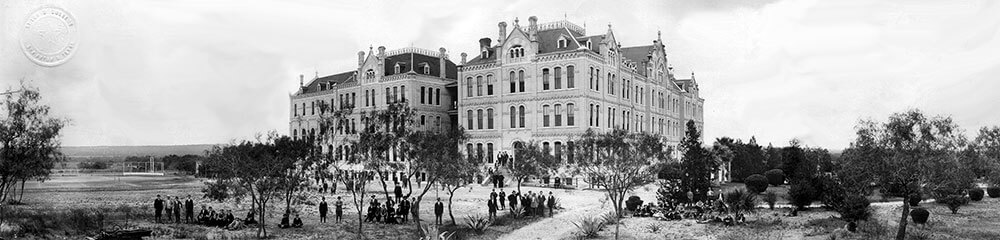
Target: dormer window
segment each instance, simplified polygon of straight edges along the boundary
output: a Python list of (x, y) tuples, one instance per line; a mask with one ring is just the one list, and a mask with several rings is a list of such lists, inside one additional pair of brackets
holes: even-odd
[(320, 83), (320, 91), (325, 91), (327, 88), (327, 84), (325, 83)]
[(510, 47), (509, 54), (510, 58), (513, 58), (524, 57), (524, 51), (523, 47), (519, 45), (516, 45), (511, 48)]
[(586, 44), (587, 48), (592, 49), (592, 41), (587, 41)]
[(560, 37), (558, 40), (557, 44), (557, 48), (566, 48), (568, 45), (568, 40), (564, 37)]
[(394, 66), (394, 74), (396, 74), (400, 73), (401, 69), (401, 67), (399, 63), (396, 63)]
[(481, 55), (482, 55), (484, 59), (489, 58), (489, 51), (485, 49), (483, 50)]
[(430, 75), (430, 68), (429, 64), (423, 62), (422, 67), (423, 74), (428, 75)]

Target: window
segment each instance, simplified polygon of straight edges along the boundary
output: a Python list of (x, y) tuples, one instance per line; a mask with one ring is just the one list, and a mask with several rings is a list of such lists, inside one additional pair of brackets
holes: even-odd
[(355, 107), (356, 101), (356, 94), (357, 93), (353, 92), (351, 94), (351, 102), (350, 107), (353, 108)]
[(294, 116), (298, 116), (299, 115), (298, 112), (298, 104), (293, 104), (293, 108), (294, 108), (293, 112)]
[(483, 77), (481, 76), (477, 76), (476, 79), (476, 96), (482, 96), (483, 91)]
[(566, 48), (568, 44), (568, 41), (564, 38), (566, 37), (560, 37), (557, 42), (557, 48)]
[(589, 70), (589, 86), (588, 84), (589, 89), (594, 89), (594, 70), (596, 70), (592, 67), (590, 67)]
[(560, 104), (555, 104), (554, 109), (555, 117), (554, 126), (558, 126), (557, 127), (562, 125), (562, 105)]
[(311, 115), (315, 115), (315, 101), (311, 102), (310, 103), (311, 111)]
[(549, 88), (549, 68), (548, 70), (547, 68), (542, 70), (543, 86), (543, 90), (548, 90)]
[(518, 89), (519, 87), (519, 92), (525, 92), (525, 86), (524, 75), (524, 71), (522, 70), (521, 69), (518, 73), (518, 85), (519, 83)]
[(554, 76), (555, 74), (554, 81), (554, 88), (557, 89), (561, 89), (562, 87), (562, 68), (558, 67), (557, 67), (555, 68), (554, 69)]
[(429, 75), (430, 73), (430, 69), (431, 69), (429, 65), (430, 64), (424, 63), (423, 66), (423, 72), (425, 75)]
[(574, 126), (575, 124), (574, 113), (575, 109), (574, 108), (574, 104), (570, 103), (569, 102), (566, 106), (567, 110), (567, 126)]
[(426, 98), (425, 90), (426, 88), (422, 86), (420, 90), (420, 103), (423, 104), (425, 103), (425, 96)]
[(476, 157), (477, 161), (482, 161), (484, 157), (483, 144), (481, 143), (477, 143), (476, 146), (477, 152)]
[(467, 120), (467, 129), (473, 129), (473, 111), (471, 110), (467, 110), (467, 116), (466, 114)]
[(473, 145), (472, 143), (468, 143), (466, 147), (467, 147), (467, 154), (468, 158), (472, 159), (474, 156), (474, 152)]
[(568, 142), (567, 143), (567, 157), (566, 161), (567, 163), (571, 164), (575, 163), (575, 147), (574, 142), (570, 141)]
[(589, 122), (588, 121), (588, 126), (593, 126), (594, 124), (594, 116), (595, 118), (594, 109), (594, 104), (590, 104), (589, 107), (589, 114), (588, 118)]
[(543, 152), (547, 154), (551, 154), (549, 144), (549, 142), (543, 142), (542, 144), (542, 148)]
[(425, 115), (421, 115), (420, 118), (420, 125), (423, 126), (425, 125)]
[(401, 69), (401, 67), (399, 63), (396, 63), (394, 66), (394, 74), (396, 74), (400, 73)]
[(516, 128), (516, 116), (517, 116), (516, 112), (516, 108), (513, 106), (511, 106), (510, 109), (510, 128)]
[(493, 157), (493, 144), (491, 143), (487, 143), (487, 163), (492, 163), (494, 162)]
[(520, 105), (518, 114), (519, 116), (519, 126), (520, 128), (524, 128), (525, 126), (525, 107)]
[(511, 70), (509, 78), (510, 83), (509, 92), (511, 93), (515, 93), (516, 89), (516, 85), (515, 72)]
[(472, 77), (468, 77), (466, 83), (467, 88), (467, 92), (466, 97), (470, 97), (473, 96), (472, 92), (473, 86), (472, 81)]
[(391, 103), (391, 89), (388, 87), (386, 87), (385, 90), (386, 94), (385, 95), (387, 105), (389, 103)]
[(575, 86), (575, 82), (574, 84), (575, 78), (574, 80), (575, 72), (574, 74), (575, 67), (573, 66), (567, 66), (566, 69), (567, 82), (566, 87), (569, 88), (574, 88)]
[(493, 95), (493, 76), (491, 75), (487, 75), (486, 77), (487, 91), (487, 95)]
[(554, 150), (556, 161), (561, 163), (562, 161), (562, 146), (561, 142), (555, 142), (554, 145)]
[(393, 102), (395, 102), (399, 101), (399, 96), (398, 87), (393, 87)]
[(477, 110), (477, 129), (483, 129), (483, 111), (484, 110), (481, 109)]
[(487, 109), (487, 129), (494, 129), (494, 122), (493, 113), (493, 109), (491, 108), (492, 109)]
[(407, 101), (406, 96), (407, 95), (406, 93), (405, 84), (404, 86), (400, 86), (400, 99), (402, 102), (406, 102)]
[(509, 50), (509, 54), (510, 58), (513, 58), (524, 57), (524, 50), (522, 46), (520, 45), (515, 45)]
[(594, 89), (597, 91), (599, 91), (600, 81), (600, 69), (595, 69), (595, 78)]
[(600, 112), (600, 107), (599, 105), (595, 105), (595, 110), (594, 114), (595, 114), (594, 120), (595, 120), (594, 126), (599, 127), (600, 127), (599, 121), (600, 117), (599, 118)]
[(543, 105), (543, 127), (548, 127), (549, 125), (550, 112), (549, 107), (550, 109), (549, 105)]
[(436, 96), (435, 102), (436, 100), (436, 105), (440, 105), (441, 103), (440, 104), (441, 95), (440, 88), (436, 89), (435, 98)]
[(375, 95), (376, 95), (374, 91), (376, 90), (372, 89), (371, 92), (371, 106), (375, 106), (376, 105), (375, 100)]
[(365, 74), (365, 78), (368, 79), (373, 79), (375, 77), (375, 73), (372, 69), (368, 69)]

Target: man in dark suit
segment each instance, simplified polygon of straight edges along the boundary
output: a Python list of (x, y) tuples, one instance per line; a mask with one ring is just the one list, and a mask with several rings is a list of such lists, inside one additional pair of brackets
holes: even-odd
[(492, 220), (496, 218), (497, 205), (496, 201), (495, 201), (491, 199), (487, 202), (488, 212), (488, 216), (490, 220)]
[(554, 213), (555, 201), (555, 199), (551, 191), (549, 192), (549, 196), (547, 200), (547, 204), (546, 204), (549, 210), (549, 216), (552, 217)]
[(516, 191), (512, 191), (510, 195), (507, 196), (509, 205), (510, 205), (510, 210), (513, 211), (514, 211), (517, 205), (517, 199), (518, 201), (517, 193)]
[(335, 203), (335, 219), (338, 223), (342, 220), (343, 212), (343, 203), (340, 196), (339, 197), (338, 195), (337, 200)]
[(395, 186), (393, 191), (397, 202), (400, 201), (403, 196), (402, 189), (398, 182), (394, 182)]
[(496, 189), (493, 189), (489, 196), (489, 200), (494, 201), (495, 203), (497, 196), (498, 198), (498, 194), (496, 193)]
[(436, 224), (441, 226), (442, 222), (442, 217), (444, 208), (443, 204), (440, 200), (440, 198), (437, 198), (437, 201), (434, 206), (434, 211), (436, 218)]
[(193, 200), (192, 200), (190, 195), (188, 195), (187, 200), (185, 201), (186, 219), (186, 223), (190, 223), (193, 221), (194, 217), (194, 205)]
[(179, 198), (179, 196), (175, 196), (173, 203), (174, 204), (173, 209), (174, 209), (174, 213), (175, 223), (179, 223), (182, 221), (181, 216), (182, 207), (182, 203)]
[(325, 223), (326, 221), (328, 210), (328, 205), (326, 201), (325, 202), (325, 197), (322, 197), (321, 203), (319, 205), (319, 211), (320, 219), (320, 223)]
[(505, 205), (506, 195), (502, 188), (498, 195), (499, 204), (498, 205), (499, 209), (504, 209), (505, 207)]
[(161, 222), (162, 213), (164, 209), (164, 203), (160, 195), (157, 195), (156, 199), (154, 200), (155, 220), (157, 223)]

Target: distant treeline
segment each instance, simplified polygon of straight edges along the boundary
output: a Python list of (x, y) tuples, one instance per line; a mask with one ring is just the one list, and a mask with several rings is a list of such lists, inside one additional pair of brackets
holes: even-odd
[[(107, 157), (99, 157), (80, 159), (76, 165), (78, 168), (83, 169), (97, 170), (113, 168), (117, 167), (116, 164), (121, 164), (126, 162), (135, 163), (143, 163), (149, 161), (150, 156), (130, 156), (125, 158)], [(189, 155), (168, 155), (161, 158), (153, 159), (158, 162), (162, 162), (165, 169), (169, 171), (174, 171), (183, 172), (189, 174), (195, 174), (196, 162), (203, 160), (204, 156), (187, 154)], [(144, 171), (147, 166), (140, 164), (133, 167), (141, 168), (135, 170)]]
[(755, 138), (751, 137), (749, 141), (745, 142), (739, 139), (725, 137), (716, 139), (715, 149), (725, 149), (732, 154), (728, 156), (731, 164), (731, 176), (733, 182), (742, 182), (752, 174), (763, 174), (770, 169), (780, 169), (789, 177), (795, 175), (810, 176), (815, 173), (832, 172), (835, 166), (835, 156), (839, 158), (839, 154), (831, 154), (827, 149), (801, 146), (794, 139), (788, 146), (780, 147), (775, 147), (770, 144), (763, 146), (758, 145)]

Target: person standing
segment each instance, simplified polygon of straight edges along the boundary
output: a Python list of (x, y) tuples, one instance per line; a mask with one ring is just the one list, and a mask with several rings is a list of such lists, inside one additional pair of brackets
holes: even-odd
[(442, 222), (442, 216), (444, 208), (443, 203), (442, 203), (440, 198), (437, 198), (437, 201), (434, 206), (434, 211), (436, 218), (436, 224), (441, 226)]
[(338, 223), (342, 220), (343, 212), (343, 203), (340, 196), (339, 197), (338, 195), (337, 200), (335, 203), (335, 215), (336, 219), (335, 219)]
[(509, 205), (510, 205), (510, 210), (513, 212), (515, 209), (517, 205), (517, 199), (518, 201), (517, 192), (513, 190), (509, 196), (507, 196)]
[(400, 207), (399, 207), (397, 216), (401, 217), (401, 222), (406, 223), (408, 219), (409, 212), (410, 206), (410, 202), (409, 200), (404, 198), (400, 203)]
[(325, 223), (327, 218), (328, 209), (328, 205), (326, 201), (325, 202), (325, 197), (321, 197), (321, 202), (319, 205), (319, 211), (320, 219), (320, 223)]
[(503, 188), (505, 183), (504, 180), (505, 182), (505, 176), (503, 175), (498, 175), (498, 186), (501, 188)]
[(194, 204), (190, 194), (189, 194), (186, 201), (185, 202), (186, 218), (186, 222), (189, 223), (193, 222), (194, 218)]
[(543, 192), (540, 191), (537, 196), (536, 201), (538, 202), (537, 213), (538, 211), (540, 217), (544, 217), (545, 215), (546, 197), (545, 197)]
[(182, 220), (181, 216), (182, 206), (183, 206), (181, 200), (180, 202), (179, 196), (175, 196), (174, 201), (174, 211), (175, 223), (180, 223)]
[(493, 189), (489, 196), (489, 200), (495, 202), (497, 197), (498, 197), (498, 195), (496, 191), (496, 189)]
[(498, 195), (499, 204), (498, 205), (499, 209), (504, 209), (505, 207), (505, 201), (506, 195), (502, 188), (501, 189)]
[(550, 190), (547, 204), (547, 206), (549, 210), (549, 215), (551, 218), (554, 214), (554, 211), (556, 200), (554, 197), (552, 192)]
[(497, 204), (493, 199), (492, 199), (487, 202), (488, 212), (488, 216), (490, 220), (494, 220), (496, 218)]
[(398, 182), (394, 182), (395, 186), (393, 192), (394, 190), (395, 197), (397, 202), (400, 201), (403, 196), (402, 189)]
[(165, 222), (171, 222), (173, 221), (172, 216), (173, 218), (173, 208), (172, 206), (173, 204), (169, 195), (163, 200), (164, 210), (164, 212), (166, 216)]
[(155, 222), (160, 223), (161, 221), (162, 213), (164, 209), (164, 203), (160, 195), (157, 195), (156, 199), (154, 201), (154, 210)]

